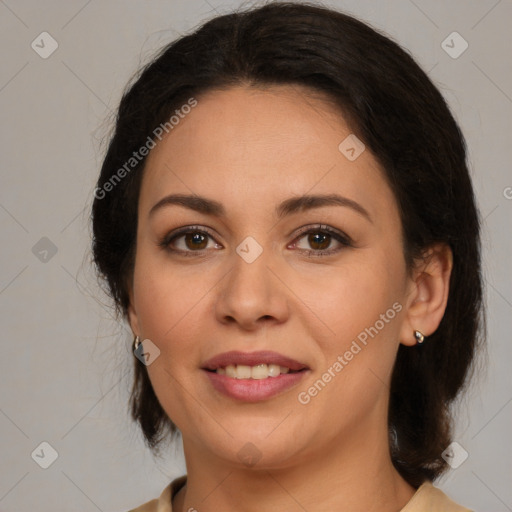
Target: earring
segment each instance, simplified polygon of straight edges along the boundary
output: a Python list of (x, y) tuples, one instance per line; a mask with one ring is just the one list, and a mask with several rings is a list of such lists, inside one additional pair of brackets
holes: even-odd
[(414, 336), (417, 342), (417, 344), (421, 344), (423, 343), (425, 338), (424, 334), (419, 331), (420, 330), (415, 330), (414, 332)]
[(133, 350), (136, 351), (140, 345), (141, 343), (140, 338), (139, 336), (135, 336), (133, 343)]

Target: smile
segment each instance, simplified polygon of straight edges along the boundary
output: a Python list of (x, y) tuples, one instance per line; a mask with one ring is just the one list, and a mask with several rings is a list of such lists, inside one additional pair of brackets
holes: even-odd
[(268, 364), (262, 363), (254, 366), (242, 365), (229, 365), (225, 367), (220, 367), (215, 370), (216, 373), (220, 375), (225, 375), (228, 377), (236, 379), (248, 379), (261, 380), (269, 378), (275, 378), (282, 374), (286, 374), (290, 372), (296, 372), (287, 367), (276, 364)]

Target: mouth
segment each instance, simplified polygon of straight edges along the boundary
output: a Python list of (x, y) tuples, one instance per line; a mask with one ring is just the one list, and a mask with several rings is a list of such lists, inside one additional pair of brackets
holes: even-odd
[(220, 374), (227, 375), (232, 378), (245, 379), (251, 378), (255, 379), (259, 379), (271, 377), (277, 377), (283, 373), (291, 373), (309, 369), (306, 364), (300, 362), (276, 352), (270, 351), (243, 352), (237, 351), (231, 351), (217, 355), (206, 361), (203, 365), (203, 370), (216, 372)]
[(248, 402), (254, 402), (268, 399), (296, 385), (311, 370), (308, 366), (293, 359), (274, 352), (266, 351), (247, 353), (233, 351), (221, 354), (207, 361), (202, 367), (214, 388), (221, 393), (232, 398)]
[(225, 367), (219, 367), (215, 370), (205, 369), (206, 371), (220, 375), (225, 375), (230, 378), (237, 379), (246, 379), (261, 380), (269, 378), (276, 378), (283, 374), (292, 374), (306, 371), (306, 367), (300, 370), (292, 370), (288, 367), (275, 364), (269, 364), (261, 363), (253, 366), (243, 365), (235, 365), (231, 364)]

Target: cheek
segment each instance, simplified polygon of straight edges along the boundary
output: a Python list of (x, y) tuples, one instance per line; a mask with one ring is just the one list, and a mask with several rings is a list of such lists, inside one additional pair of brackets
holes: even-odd
[[(301, 290), (305, 297), (310, 294), (312, 307), (324, 324), (329, 327), (328, 336), (319, 336), (314, 330), (310, 330), (310, 338), (316, 341), (320, 363), (311, 382), (302, 388), (304, 401), (311, 397), (311, 405), (321, 415), (329, 411), (336, 420), (335, 425), (347, 421), (346, 412), (350, 411), (360, 419), (378, 402), (385, 399), (398, 345), (398, 336), (403, 308), (400, 287), (401, 266), (399, 261), (393, 261), (374, 254), (371, 258), (361, 257), (357, 263), (353, 261), (346, 269), (340, 267), (334, 272), (313, 279)], [(314, 282), (322, 285), (322, 290), (313, 286)]]
[[(204, 329), (198, 321), (203, 315), (203, 309), (208, 291), (213, 285), (196, 272), (195, 276), (173, 269), (154, 258), (144, 258), (142, 254), (136, 265), (134, 277), (134, 286), (137, 314), (142, 336), (151, 340), (160, 350), (159, 356), (147, 369), (152, 386), (166, 413), (179, 428), (184, 428), (189, 422), (189, 418), (201, 416), (202, 411), (190, 394), (197, 384), (197, 367), (200, 360), (200, 340), (204, 338)], [(201, 418), (206, 424), (208, 418)]]
[[(318, 332), (326, 333), (326, 344), (338, 349), (351, 342), (359, 333), (379, 322), (377, 327), (382, 327), (381, 315), (385, 315), (387, 320), (391, 317), (395, 320), (398, 307), (393, 308), (393, 303), (401, 301), (400, 270), (398, 265), (383, 258), (375, 257), (368, 252), (366, 255), (355, 255), (352, 261), (334, 268), (318, 268), (315, 272), (311, 271), (299, 279), (297, 274), (294, 289), (299, 297), (312, 309), (325, 328)], [(386, 323), (386, 328), (378, 330), (389, 332), (391, 321)]]
[(398, 334), (402, 307), (396, 285), (383, 265), (351, 266), (350, 272), (338, 272), (325, 281), (324, 294), (318, 293), (312, 297), (312, 304), (324, 324), (328, 325), (331, 332), (329, 336), (319, 336), (311, 329), (310, 338), (316, 341), (319, 364), (312, 377), (300, 390), (299, 402), (306, 412), (304, 422), (316, 422), (314, 418), (327, 417), (331, 423), (324, 428), (336, 431), (343, 425), (347, 426), (361, 424), (378, 403), (384, 404), (389, 391), (389, 383), (398, 345)]
[[(164, 350), (171, 340), (181, 339), (192, 333), (185, 328), (190, 326), (191, 320), (197, 319), (197, 313), (200, 309), (202, 300), (214, 284), (211, 273), (207, 273), (191, 268), (180, 268), (172, 264), (162, 255), (155, 255), (141, 248), (136, 264), (134, 276), (134, 288), (135, 306), (142, 335), (161, 345)], [(175, 336), (178, 331), (180, 336)]]

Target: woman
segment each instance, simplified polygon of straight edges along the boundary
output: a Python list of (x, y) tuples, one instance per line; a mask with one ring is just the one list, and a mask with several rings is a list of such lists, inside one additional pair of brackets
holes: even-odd
[(439, 91), (406, 52), (382, 35), (352, 17), (317, 6), (276, 3), (215, 19), (168, 46), (143, 70), (121, 100), (114, 133), (98, 180), (93, 208), (94, 258), (121, 314), (127, 319), (134, 334), (135, 378), (132, 393), (132, 414), (153, 451), (170, 435), (181, 433), (188, 473), (166, 487), (159, 498), (139, 507), (136, 511), (301, 510), (399, 511), (464, 511), (431, 483), (446, 470), (451, 437), (450, 406), (465, 384), (481, 335), (481, 300), (479, 222), (466, 162), (464, 140)]

